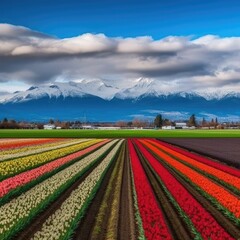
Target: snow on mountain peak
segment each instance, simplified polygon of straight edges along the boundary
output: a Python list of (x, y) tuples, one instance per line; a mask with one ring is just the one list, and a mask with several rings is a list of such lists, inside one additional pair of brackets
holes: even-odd
[(76, 86), (84, 92), (86, 93), (100, 97), (104, 99), (112, 99), (114, 96), (119, 90), (118, 88), (108, 85), (102, 80), (100, 79), (81, 79), (73, 82)]
[(87, 95), (86, 94), (75, 87), (68, 84), (63, 83), (59, 83), (57, 84), (53, 84), (36, 87), (34, 86), (30, 87), (27, 91), (23, 91), (10, 94), (7, 95), (0, 98), (0, 103), (5, 103), (12, 102), (16, 103), (17, 102), (23, 102), (28, 101), (34, 99), (38, 99), (43, 97), (56, 98), (61, 97), (59, 96), (65, 97), (72, 96), (72, 97), (76, 96), (81, 97), (85, 95)]
[(146, 78), (138, 78), (140, 79), (136, 79), (135, 84), (134, 86), (141, 87), (149, 87), (154, 84), (154, 81), (152, 79)]
[(64, 97), (83, 97), (87, 95), (97, 96), (103, 99), (110, 100), (113, 98), (124, 99), (136, 99), (149, 96), (154, 97), (174, 95), (184, 98), (204, 97), (207, 101), (224, 99), (234, 97), (240, 98), (240, 93), (236, 92), (226, 92), (222, 91), (208, 92), (170, 92), (162, 91), (162, 85), (152, 79), (148, 78), (138, 78), (129, 82), (129, 87), (119, 89), (119, 88), (105, 83), (104, 80), (98, 79), (80, 79), (75, 81), (67, 82), (55, 82), (51, 84), (40, 86), (33, 86), (25, 91), (17, 92), (11, 94), (5, 95), (0, 96), (0, 103), (6, 103), (13, 102), (11, 103), (23, 102), (28, 101), (32, 99), (37, 99), (45, 97), (53, 98)]
[(240, 93), (229, 91), (217, 90), (219, 91), (213, 91), (209, 92), (211, 91), (201, 92), (197, 92), (197, 94), (203, 97), (207, 100), (209, 101), (210, 100), (218, 100), (222, 99), (226, 97), (231, 97), (235, 96), (236, 97), (240, 97)]
[(117, 98), (123, 99), (130, 98), (137, 98), (143, 95), (153, 95), (158, 96), (157, 85), (152, 79), (146, 78), (140, 78), (132, 82), (135, 84), (131, 87), (125, 88), (119, 91), (115, 96)]

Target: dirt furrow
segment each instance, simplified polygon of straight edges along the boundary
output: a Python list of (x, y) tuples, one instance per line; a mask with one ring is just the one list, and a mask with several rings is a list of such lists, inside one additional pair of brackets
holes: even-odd
[(134, 216), (133, 195), (131, 182), (130, 167), (130, 162), (128, 152), (126, 148), (125, 152), (124, 161), (124, 168), (122, 182), (121, 197), (120, 204), (121, 202), (120, 209), (119, 220), (119, 224), (118, 239), (122, 240), (131, 239), (136, 239), (136, 231), (134, 217)]
[(80, 223), (75, 231), (75, 233), (72, 238), (72, 239), (77, 240), (87, 239), (91, 239), (91, 235), (95, 224), (97, 214), (98, 214), (100, 208), (104, 197), (105, 191), (107, 187), (109, 182), (109, 178), (111, 177), (112, 173), (113, 170), (117, 163), (118, 158), (117, 160), (116, 158), (115, 160), (110, 167), (104, 177), (100, 187), (97, 192), (92, 202), (89, 206), (87, 212), (87, 214), (82, 218)]

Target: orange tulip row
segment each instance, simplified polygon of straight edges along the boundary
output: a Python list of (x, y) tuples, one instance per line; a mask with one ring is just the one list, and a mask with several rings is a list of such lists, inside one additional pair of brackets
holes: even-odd
[(168, 155), (158, 148), (150, 143), (146, 140), (138, 140), (141, 142), (147, 147), (160, 157), (162, 159), (173, 168), (182, 174), (194, 184), (198, 186), (198, 187), (217, 200), (221, 205), (229, 210), (236, 218), (240, 218), (240, 199), (229, 192), (219, 185), (218, 185), (206, 177), (202, 175), (194, 170), (178, 161), (172, 157)]
[(192, 229), (192, 233), (195, 235), (194, 239), (200, 239), (197, 233), (198, 232), (201, 236), (204, 240), (210, 239), (213, 240), (225, 239), (223, 240), (232, 240), (234, 239), (216, 220), (200, 202), (198, 202), (196, 198), (182, 185), (168, 169), (164, 167), (162, 163), (157, 160), (138, 140), (134, 140), (137, 147), (159, 177), (169, 192), (180, 207), (186, 214), (191, 221), (195, 228), (197, 232), (194, 231), (193, 230), (191, 224), (188, 224), (189, 229)]
[(183, 161), (190, 164), (195, 167), (196, 167), (201, 170), (216, 177), (221, 180), (235, 187), (240, 190), (240, 178), (237, 177), (225, 172), (215, 168), (211, 166), (209, 166), (185, 155), (175, 151), (165, 146), (164, 146), (156, 140), (149, 140), (149, 142), (160, 149), (165, 151), (168, 154), (170, 154), (175, 157), (178, 158)]
[(161, 143), (161, 145), (166, 146), (166, 147), (175, 151), (183, 154), (197, 161), (213, 167), (229, 174), (237, 177), (240, 178), (240, 173), (239, 169), (230, 167), (222, 162), (210, 160), (210, 159), (202, 155), (198, 155), (188, 151), (189, 150), (183, 150), (185, 149), (173, 145), (159, 140), (156, 141), (159, 143)]

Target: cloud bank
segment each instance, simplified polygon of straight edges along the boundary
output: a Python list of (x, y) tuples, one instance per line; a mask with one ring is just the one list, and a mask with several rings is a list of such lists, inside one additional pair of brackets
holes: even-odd
[(110, 38), (102, 34), (94, 34), (88, 33), (74, 37), (61, 39), (23, 27), (6, 24), (0, 24), (0, 83), (17, 81), (32, 85), (39, 85), (56, 81), (75, 81), (82, 78), (99, 78), (107, 80), (116, 86), (127, 87), (130, 81), (140, 77), (144, 77), (153, 79), (161, 85), (163, 85), (163, 89), (170, 91), (202, 91), (219, 89), (224, 90), (235, 90), (240, 91), (240, 37), (235, 37), (221, 38), (217, 36), (209, 35), (194, 39), (188, 37), (170, 36), (159, 40), (155, 40), (148, 36), (129, 38)]

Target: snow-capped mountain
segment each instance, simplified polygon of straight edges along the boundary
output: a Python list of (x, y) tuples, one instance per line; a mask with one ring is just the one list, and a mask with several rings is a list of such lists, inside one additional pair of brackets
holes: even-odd
[(26, 90), (27, 91), (16, 92), (11, 94), (5, 95), (0, 98), (0, 103), (12, 103), (25, 102), (27, 101), (40, 99), (45, 97), (52, 98), (57, 98), (61, 96), (64, 97), (69, 97), (67, 96), (73, 97), (77, 97), (75, 96), (82, 97), (86, 95), (86, 94), (79, 89), (69, 83), (69, 84), (58, 83), (56, 86), (56, 84), (52, 84), (48, 86), (43, 86), (39, 87), (37, 86), (33, 86)]
[(201, 117), (210, 116), (220, 116), (225, 117), (240, 116), (240, 93), (236, 92), (209, 93), (189, 92), (177, 92), (171, 93), (161, 91), (161, 86), (152, 80), (144, 78), (140, 78), (129, 83), (129, 87), (123, 89), (108, 85), (103, 81), (98, 79), (88, 80), (83, 79), (75, 82), (56, 82), (52, 84), (41, 86), (34, 86), (25, 91), (17, 92), (0, 97), (0, 119), (6, 117), (10, 119), (41, 120), (52, 118), (66, 120), (80, 119), (85, 113), (91, 121), (116, 121), (121, 119), (130, 120), (135, 116), (154, 117), (158, 113), (166, 112), (166, 117), (171, 116), (171, 114), (178, 113), (178, 115), (186, 116), (193, 113)]
[(238, 92), (229, 92), (223, 96), (222, 99), (233, 98), (240, 98), (240, 93)]
[(136, 80), (131, 83), (129, 88), (120, 89), (116, 87), (107, 84), (103, 81), (99, 79), (81, 79), (73, 82), (56, 82), (52, 84), (41, 86), (32, 86), (27, 91), (17, 92), (0, 97), (0, 103), (17, 102), (21, 102), (28, 101), (32, 99), (38, 99), (44, 97), (54, 98), (63, 97), (81, 97), (87, 94), (99, 97), (106, 100), (110, 100), (114, 98), (127, 99), (134, 99), (139, 97), (142, 95), (153, 95), (157, 96), (160, 95), (160, 91), (158, 91), (158, 87), (156, 83), (149, 79), (140, 78)]
[(152, 79), (144, 78), (140, 78), (130, 83), (128, 88), (120, 88), (106, 84), (103, 80), (97, 79), (82, 79), (77, 81), (71, 82), (56, 82), (52, 84), (40, 86), (31, 86), (27, 91), (22, 91), (0, 96), (0, 103), (13, 103), (22, 102), (39, 99), (45, 97), (51, 98), (68, 97), (85, 97), (86, 95), (90, 95), (99, 97), (105, 100), (110, 100), (114, 98), (121, 99), (136, 99), (144, 97), (160, 97), (178, 96), (184, 98), (188, 98), (201, 97), (208, 101), (213, 100), (220, 100), (224, 98), (232, 98), (230, 97), (240, 98), (240, 93), (234, 92), (211, 92), (213, 93), (197, 92), (192, 91), (190, 92), (165, 92), (161, 90), (161, 86)]
[(17, 92), (0, 97), (0, 103), (7, 103), (12, 102), (16, 103), (19, 102), (23, 102), (35, 99), (39, 99), (44, 97), (55, 98), (64, 97), (62, 98), (71, 97), (83, 97), (87, 95), (91, 95), (103, 98), (104, 99), (112, 99), (119, 90), (119, 89), (109, 86), (100, 80), (80, 80), (76, 82), (61, 83), (59, 82), (52, 84), (41, 86), (32, 86), (27, 91)]
[(145, 78), (139, 78), (133, 82), (134, 84), (134, 85), (127, 88), (122, 89), (118, 92), (115, 95), (116, 98), (123, 99), (133, 99), (138, 98), (143, 95), (147, 95), (158, 96), (164, 93), (160, 93), (158, 85), (151, 79)]
[[(119, 90), (118, 88), (107, 84), (101, 80), (99, 79), (90, 79), (92, 80), (86, 79), (82, 79), (74, 82), (70, 82), (69, 85), (74, 86), (78, 89), (79, 89), (83, 92), (88, 94), (93, 95), (100, 97), (104, 99), (112, 99)], [(66, 83), (65, 88), (67, 84), (68, 83)]]

